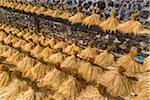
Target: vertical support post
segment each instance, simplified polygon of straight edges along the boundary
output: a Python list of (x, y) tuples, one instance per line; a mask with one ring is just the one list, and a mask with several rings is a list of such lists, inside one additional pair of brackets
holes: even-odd
[(35, 27), (38, 33), (40, 32), (39, 19), (40, 18), (36, 15), (34, 15), (35, 25)]

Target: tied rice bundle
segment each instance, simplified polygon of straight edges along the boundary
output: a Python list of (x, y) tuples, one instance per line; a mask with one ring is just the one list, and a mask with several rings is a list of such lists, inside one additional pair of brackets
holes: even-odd
[(39, 37), (38, 35), (34, 34), (33, 34), (27, 39), (31, 39), (33, 42), (38, 43)]
[(20, 6), (19, 10), (24, 10), (24, 12), (27, 7), (27, 5), (23, 3), (21, 7)]
[(121, 23), (120, 22), (117, 17), (116, 15), (116, 11), (114, 10), (113, 9), (112, 13), (111, 17), (110, 17), (106, 20), (101, 23), (100, 24), (100, 28), (101, 26), (103, 30), (106, 31), (111, 31), (109, 32), (116, 31), (117, 30), (117, 26)]
[(150, 56), (146, 57), (148, 58), (145, 58), (144, 62), (144, 66), (142, 70), (145, 71), (150, 71)]
[(150, 91), (149, 86), (150, 88), (150, 72), (147, 72), (139, 81), (137, 85), (137, 92), (138, 92), (137, 96), (132, 99), (134, 100), (149, 100), (150, 98)]
[(70, 19), (68, 18), (72, 17), (72, 13), (70, 12), (68, 7), (66, 7), (65, 10), (59, 17), (63, 19)]
[(38, 57), (39, 53), (44, 49), (38, 44), (31, 50), (31, 55), (35, 57)]
[(9, 81), (11, 81), (9, 68), (5, 65), (3, 64), (1, 64), (0, 67), (0, 80), (1, 78), (0, 83), (0, 88), (5, 87), (11, 82)]
[(42, 46), (44, 43), (45, 37), (43, 36), (39, 36), (38, 40), (39, 44), (40, 42)]
[(53, 54), (50, 56), (49, 57), (47, 60), (49, 62), (55, 64), (61, 64), (65, 58), (65, 55), (59, 52), (55, 54)]
[(101, 52), (101, 54), (96, 56), (94, 62), (96, 64), (104, 68), (106, 68), (114, 64), (114, 56), (110, 51), (110, 49), (105, 50), (102, 54)]
[(103, 70), (99, 67), (93, 65), (88, 62), (86, 62), (82, 61), (82, 63), (81, 61), (79, 67), (78, 72), (85, 80), (89, 82), (94, 82), (92, 81), (97, 82), (97, 78), (103, 73)]
[(54, 47), (56, 42), (55, 41), (54, 37), (50, 38), (52, 39), (46, 38), (45, 42), (44, 40), (44, 45), (47, 46), (49, 45), (52, 49)]
[(43, 59), (44, 60), (48, 59), (48, 57), (54, 53), (54, 51), (48, 47), (47, 47), (45, 48), (44, 48), (38, 56), (39, 59)]
[(89, 43), (88, 47), (83, 50), (80, 52), (79, 56), (83, 59), (93, 62), (97, 54), (97, 49), (92, 47), (92, 45), (93, 44)]
[(34, 11), (36, 11), (40, 8), (38, 6), (34, 5), (34, 6), (32, 9), (31, 8), (29, 12), (34, 13), (36, 12)]
[(42, 13), (46, 16), (51, 16), (52, 12), (53, 14), (53, 9), (52, 11), (51, 7), (48, 7), (47, 11), (43, 12)]
[(19, 41), (20, 39), (16, 37), (15, 37), (10, 41), (12, 44), (13, 45)]
[(92, 15), (89, 16), (83, 19), (82, 24), (86, 26), (88, 26), (89, 29), (90, 27), (90, 26), (94, 25), (98, 25), (101, 21), (101, 16), (97, 14), (96, 13), (96, 9), (93, 9), (92, 11)]
[(36, 80), (44, 77), (45, 73), (46, 74), (49, 70), (50, 72), (51, 66), (48, 66), (39, 62), (36, 64), (35, 65), (35, 66), (31, 68), (29, 68), (31, 69), (27, 72), (26, 77), (28, 77), (32, 80)]
[(46, 11), (46, 8), (41, 6), (37, 11), (36, 9), (35, 13), (38, 15), (43, 14), (41, 13)]
[(123, 74), (124, 70), (122, 67), (118, 67), (118, 72), (115, 68), (115, 70), (108, 71), (104, 73), (101, 77), (100, 81), (102, 85), (106, 87), (107, 92), (109, 93), (113, 96), (128, 96), (132, 93), (130, 92), (133, 92), (132, 83), (126, 76), (126, 75)]
[(16, 70), (22, 72), (22, 75), (25, 75), (33, 66), (34, 68), (34, 66), (36, 62), (33, 58), (26, 56), (23, 60), (18, 63), (17, 66)]
[(20, 31), (20, 29), (16, 28), (13, 32), (12, 30), (12, 34), (18, 34)]
[(61, 68), (66, 70), (70, 72), (71, 72), (71, 74), (77, 73), (77, 72), (79, 65), (80, 59), (77, 58), (76, 55), (72, 55), (68, 57), (63, 61), (62, 65), (61, 63)]
[(49, 100), (48, 97), (49, 97), (47, 92), (44, 90), (35, 90), (30, 87), (28, 87), (30, 88), (26, 91), (19, 94), (16, 98), (16, 100)]
[(12, 39), (14, 39), (16, 37), (10, 34), (4, 39), (4, 40), (4, 44), (10, 44)]
[[(1, 88), (0, 94), (1, 92), (0, 99), (5, 100), (16, 100), (16, 97), (20, 92), (25, 91), (26, 91), (28, 86), (27, 83), (19, 78), (20, 79), (16, 78), (13, 80), (12, 81), (8, 86)], [(18, 76), (16, 77), (20, 77), (22, 76)]]
[(62, 83), (62, 84), (58, 90), (58, 91), (55, 92), (54, 97), (55, 100), (76, 100), (76, 99), (80, 92), (82, 88), (82, 86), (80, 82), (76, 79), (71, 76), (70, 76), (68, 80)]
[(135, 35), (140, 35), (149, 33), (150, 31), (149, 29), (145, 28), (145, 26), (140, 23), (140, 22), (136, 20), (137, 18), (140, 14), (138, 13), (133, 13), (131, 16), (131, 20), (130, 20), (119, 25), (117, 29), (122, 32), (127, 34), (131, 34), (131, 33)]
[(67, 46), (64, 50), (64, 52), (70, 55), (73, 55), (76, 51), (78, 54), (81, 50), (80, 46), (79, 48), (74, 42), (72, 45)]
[(0, 32), (0, 42), (2, 42), (7, 36), (7, 34), (5, 32), (1, 31)]
[(11, 64), (17, 65), (18, 63), (18, 62), (22, 61), (25, 56), (25, 55), (21, 53), (18, 51), (15, 53), (10, 57), (6, 59), (6, 63), (7, 61), (10, 65)]
[(26, 40), (28, 40), (28, 38), (33, 34), (30, 32), (26, 32), (24, 36), (23, 34), (23, 38)]
[(24, 48), (24, 46), (27, 42), (24, 40), (20, 39), (20, 40), (12, 46), (15, 48)]
[(0, 56), (5, 52), (8, 50), (8, 46), (0, 45)]
[(53, 69), (53, 70), (47, 73), (43, 78), (39, 80), (39, 84), (38, 85), (43, 87), (47, 87), (51, 89), (57, 90), (64, 81), (66, 80), (67, 76), (66, 74), (56, 69)]
[(1, 56), (5, 58), (9, 58), (10, 57), (15, 53), (17, 52), (17, 51), (10, 47), (9, 47), (7, 51), (2, 53), (2, 55)]
[(27, 5), (26, 5), (24, 9), (20, 8), (26, 12), (28, 12), (34, 7), (30, 4), (29, 4)]
[(21, 48), (25, 51), (28, 51), (29, 52), (35, 47), (35, 43), (30, 42), (30, 43), (25, 44), (23, 48)]
[(60, 10), (60, 5), (57, 5), (56, 11), (55, 9), (54, 11), (51, 15), (52, 17), (57, 18), (63, 13), (61, 9)]
[(18, 3), (18, 4), (15, 8), (15, 9), (19, 9), (22, 5), (22, 3)]
[(83, 23), (82, 22), (82, 21), (85, 17), (85, 15), (81, 12), (80, 11), (81, 8), (79, 6), (77, 9), (77, 13), (73, 16), (69, 18), (69, 21), (73, 24)]
[(57, 50), (61, 49), (64, 50), (67, 46), (69, 44), (63, 41), (61, 41), (57, 43), (53, 48)]
[(137, 55), (137, 48), (136, 47), (132, 47), (129, 53), (125, 55), (124, 55), (117, 60), (117, 65), (119, 66), (123, 66), (123, 67), (125, 70), (125, 74), (128, 76), (133, 76), (138, 73), (142, 72), (142, 66), (143, 68), (142, 64), (138, 63), (137, 61), (132, 58)]
[(25, 31), (21, 31), (16, 35), (19, 37), (21, 37), (25, 35), (27, 33)]

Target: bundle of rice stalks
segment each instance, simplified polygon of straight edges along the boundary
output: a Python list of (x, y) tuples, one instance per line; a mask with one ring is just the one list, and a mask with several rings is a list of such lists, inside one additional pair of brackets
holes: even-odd
[(12, 39), (14, 39), (16, 37), (10, 34), (4, 39), (4, 43), (6, 44), (10, 44)]
[(22, 61), (25, 56), (25, 55), (21, 53), (18, 51), (15, 53), (10, 57), (6, 59), (6, 63), (7, 61), (10, 65), (11, 64), (17, 65), (18, 63), (18, 62)]
[(102, 75), (100, 81), (101, 79), (101, 84), (106, 87), (107, 92), (109, 93), (113, 96), (129, 96), (133, 90), (131, 81), (126, 77), (127, 76), (123, 74), (124, 70), (121, 65), (120, 67), (119, 65), (118, 70), (114, 70), (108, 71), (106, 72)]
[(97, 14), (96, 13), (96, 9), (93, 9), (92, 11), (92, 15), (89, 16), (83, 19), (82, 24), (86, 26), (88, 26), (89, 29), (90, 27), (90, 26), (94, 25), (98, 25), (101, 21), (101, 16)]
[(138, 13), (133, 13), (131, 16), (131, 20), (130, 20), (119, 25), (117, 29), (120, 31), (124, 33), (138, 35), (146, 34), (150, 32), (150, 30), (146, 28), (145, 27), (145, 26), (140, 23), (140, 22), (136, 20), (137, 18), (140, 14)]
[(41, 47), (38, 43), (31, 51), (31, 55), (35, 57), (38, 57), (39, 53), (43, 50), (42, 45)]
[(14, 8), (16, 9), (20, 9), (18, 8), (22, 7), (23, 4), (22, 3), (18, 3), (18, 5)]
[(81, 11), (80, 13), (81, 8), (79, 6), (77, 9), (77, 13), (73, 16), (69, 18), (69, 21), (73, 24), (83, 23), (82, 22), (82, 21), (85, 17), (85, 16)]
[(136, 74), (141, 72), (142, 66), (143, 68), (142, 64), (138, 63), (133, 57), (137, 55), (137, 48), (136, 47), (132, 47), (129, 53), (122, 56), (123, 57), (118, 58), (117, 63), (118, 66), (123, 66), (123, 67), (126, 71), (125, 72), (127, 76), (132, 76)]
[(49, 46), (48, 45), (52, 48), (55, 46), (56, 42), (54, 37), (50, 38), (52, 39), (47, 38), (45, 39), (44, 44), (45, 46)]
[(144, 59), (144, 66), (142, 70), (145, 71), (150, 71), (150, 56), (148, 56), (148, 57)]
[(58, 91), (55, 92), (54, 97), (55, 100), (76, 100), (76, 98), (79, 94), (82, 88), (82, 86), (80, 82), (76, 79), (70, 76), (68, 80), (62, 83), (62, 84), (58, 90)]
[(97, 82), (97, 78), (103, 73), (103, 70), (99, 67), (93, 65), (88, 62), (83, 61), (81, 62), (80, 63), (79, 67), (78, 72), (85, 80), (89, 82), (94, 82), (92, 81)]
[(17, 66), (16, 70), (22, 72), (22, 75), (25, 76), (28, 71), (32, 68), (33, 68), (36, 63), (36, 62), (33, 58), (26, 56), (23, 60), (18, 63)]
[(45, 60), (51, 55), (54, 53), (55, 53), (53, 49), (51, 49), (48, 47), (44, 48), (41, 52), (40, 54), (39, 52), (38, 58), (41, 59)]
[(61, 68), (65, 70), (65, 71), (69, 71), (71, 74), (75, 74), (79, 71), (77, 71), (79, 66), (80, 59), (79, 58), (78, 59), (76, 55), (72, 55), (68, 57), (63, 61), (62, 65), (61, 63)]
[(8, 46), (0, 45), (0, 56), (10, 48)]
[(54, 11), (51, 15), (52, 17), (57, 18), (63, 13), (61, 9), (61, 7), (62, 6), (58, 5), (56, 6), (56, 10), (54, 10)]
[(42, 62), (37, 62), (34, 67), (30, 68), (31, 69), (27, 72), (26, 77), (30, 77), (29, 78), (34, 81), (38, 79), (43, 78), (47, 72), (51, 70), (51, 66), (47, 66), (47, 65), (40, 63)]
[(114, 10), (113, 9), (112, 13), (111, 17), (110, 17), (106, 20), (101, 23), (100, 24), (100, 28), (101, 26), (103, 30), (106, 31), (111, 31), (109, 32), (116, 31), (117, 30), (117, 26), (121, 23), (120, 22), (117, 17), (116, 15), (116, 11)]
[[(26, 5), (20, 9), (21, 11), (21, 9), (25, 11), (25, 12), (29, 12), (33, 7), (33, 5), (29, 4), (27, 5)], [(25, 9), (22, 9), (23, 8)]]
[(20, 48), (23, 49), (25, 51), (29, 52), (37, 45), (35, 43), (31, 42), (26, 44), (25, 43), (24, 48)]
[(53, 54), (50, 56), (49, 57), (47, 60), (47, 62), (49, 62), (53, 64), (57, 64), (55, 65), (60, 64), (61, 64), (66, 57), (63, 53), (59, 52), (54, 54)]
[(76, 45), (75, 41), (72, 45), (67, 46), (64, 50), (64, 52), (70, 55), (73, 55), (75, 53), (80, 53), (80, 52), (82, 49)]
[(7, 36), (7, 34), (5, 32), (1, 31), (0, 32), (0, 42), (2, 42)]
[(13, 45), (19, 41), (20, 39), (16, 37), (15, 37), (10, 41), (12, 45)]
[(111, 47), (109, 47), (104, 51), (102, 51), (104, 52), (100, 54), (95, 57), (94, 63), (104, 68), (106, 68), (114, 64), (115, 63), (114, 60), (114, 56), (111, 52)]
[(47, 8), (47, 11), (41, 13), (44, 14), (46, 16), (52, 16), (50, 15), (54, 12), (53, 11), (50, 6)]
[(29, 12), (34, 13), (35, 13), (35, 10), (36, 12), (39, 8), (39, 6), (35, 5), (34, 4), (33, 8), (30, 9)]
[(28, 37), (28, 41), (29, 39), (36, 43), (40, 42), (37, 40), (39, 40), (39, 36), (35, 34), (32, 34), (32, 35)]
[(16, 28), (13, 32), (12, 30), (12, 34), (18, 34), (20, 31), (20, 29)]
[(97, 54), (97, 49), (92, 47), (93, 46), (92, 42), (90, 42), (87, 48), (86, 48), (80, 52), (79, 56), (83, 59), (87, 60), (91, 62), (93, 62)]
[(65, 42), (63, 38), (61, 41), (56, 44), (53, 48), (57, 50), (62, 49), (60, 50), (64, 50), (67, 46), (69, 44)]
[(70, 19), (68, 18), (72, 17), (72, 13), (70, 11), (68, 7), (65, 7), (65, 10), (59, 17), (63, 19)]
[(18, 37), (22, 37), (27, 33), (25, 31), (21, 31), (17, 34)]
[(28, 40), (28, 38), (33, 34), (30, 32), (26, 32), (24, 36), (23, 34), (23, 38), (26, 40)]
[(16, 100), (16, 97), (20, 92), (25, 91), (28, 89), (28, 85), (27, 85), (26, 81), (23, 81), (22, 78), (21, 74), (15, 73), (15, 77), (17, 77), (13, 80), (12, 81), (8, 86), (1, 88), (0, 94), (1, 92), (0, 99), (5, 100)]
[(46, 8), (42, 6), (37, 10), (34, 12), (38, 15), (39, 15), (46, 11)]
[(5, 64), (0, 64), (0, 72), (1, 70), (0, 75), (0, 80), (1, 78), (0, 83), (0, 88), (5, 87), (8, 85), (9, 85), (10, 81), (11, 81), (10, 72), (8, 66), (4, 65)]
[(47, 73), (43, 78), (38, 81), (38, 85), (41, 87), (46, 87), (52, 89), (57, 90), (64, 81), (66, 80), (67, 76), (66, 74), (56, 69), (53, 69), (53, 70)]
[(45, 45), (44, 44), (45, 37), (42, 35), (43, 36), (39, 36), (38, 41), (41, 45)]
[(150, 84), (150, 72), (147, 72), (139, 81), (137, 85), (137, 92), (138, 92), (137, 96), (134, 97), (133, 100), (149, 100), (150, 98), (150, 88), (149, 90)]
[[(24, 2), (21, 7), (17, 9), (22, 10), (24, 10), (25, 12), (25, 9), (30, 5), (26, 5)], [(26, 11), (26, 12), (27, 12), (28, 11)]]
[(13, 44), (14, 49), (15, 48), (19, 48), (17, 49), (22, 48), (24, 47), (24, 46), (27, 42), (24, 40), (20, 39), (17, 43)]
[(7, 51), (3, 52), (1, 56), (5, 58), (9, 58), (10, 57), (15, 53), (18, 51), (13, 49), (14, 48), (9, 47)]

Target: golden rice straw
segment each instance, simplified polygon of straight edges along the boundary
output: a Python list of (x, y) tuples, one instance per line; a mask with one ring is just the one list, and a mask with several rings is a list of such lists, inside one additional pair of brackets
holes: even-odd
[(33, 35), (32, 34), (31, 32), (26, 32), (24, 36), (23, 34), (23, 38), (27, 40), (28, 40), (29, 36)]
[(38, 43), (31, 51), (31, 55), (35, 57), (38, 57), (38, 55), (43, 49)]
[(113, 96), (129, 96), (133, 90), (131, 81), (125, 76), (127, 75), (121, 74), (125, 71), (124, 70), (120, 65), (118, 68), (118, 72), (115, 68), (115, 70), (111, 70), (104, 73), (101, 77), (101, 84), (105, 86), (108, 93), (109, 93)]
[(12, 44), (13, 45), (19, 41), (20, 39), (16, 37), (15, 37), (10, 41)]
[(7, 34), (5, 32), (1, 31), (0, 32), (0, 41), (3, 41), (7, 36)]
[(12, 34), (18, 34), (20, 31), (20, 29), (16, 28), (15, 31), (12, 31)]
[(144, 66), (142, 70), (143, 71), (150, 71), (150, 57), (149, 55), (146, 59), (145, 57), (144, 63), (143, 67)]
[(57, 90), (64, 81), (66, 80), (67, 76), (66, 74), (56, 69), (53, 69), (53, 70), (47, 73), (43, 78), (38, 81), (38, 85), (41, 87), (45, 87), (55, 90)]
[(72, 45), (67, 46), (64, 50), (64, 52), (70, 55), (73, 55), (76, 51), (76, 53), (80, 53), (80, 52), (82, 49), (76, 45), (75, 41)]
[(101, 21), (101, 16), (97, 14), (96, 13), (96, 9), (92, 9), (92, 15), (89, 16), (83, 19), (82, 24), (86, 26), (88, 26), (89, 29), (90, 27), (90, 26), (94, 25), (98, 25)]
[(112, 12), (112, 15), (107, 19), (101, 23), (100, 24), (99, 26), (102, 27), (103, 30), (106, 31), (111, 31), (109, 32), (116, 31), (117, 30), (117, 26), (121, 23), (120, 22), (116, 15), (116, 11), (114, 9)]
[(54, 97), (55, 100), (76, 100), (76, 98), (79, 94), (82, 88), (82, 86), (80, 82), (71, 76), (70, 76), (68, 80), (62, 83), (62, 84), (58, 90), (58, 91), (55, 92)]
[(22, 74), (24, 77), (26, 73), (33, 67), (34, 67), (34, 66), (36, 62), (33, 58), (26, 56), (23, 60), (18, 63), (17, 66), (16, 70), (22, 72)]
[(102, 51), (104, 52), (100, 54), (95, 57), (94, 63), (104, 68), (105, 68), (109, 67), (115, 63), (114, 58), (114, 56), (111, 52), (111, 47), (109, 47), (104, 51)]
[(10, 48), (8, 46), (0, 45), (0, 56)]
[(103, 73), (103, 70), (99, 67), (93, 65), (88, 62), (83, 61), (81, 62), (80, 63), (79, 67), (78, 72), (85, 80), (89, 82), (94, 82), (92, 81), (97, 82), (97, 79), (100, 75), (101, 74)]
[(18, 51), (15, 53), (10, 57), (6, 59), (6, 63), (7, 61), (10, 65), (11, 64), (17, 65), (18, 63), (18, 62), (22, 61), (25, 56), (25, 54), (23, 54)]
[(20, 39), (17, 43), (13, 44), (13, 47), (16, 48), (23, 48), (24, 46), (27, 42), (24, 40)]
[(58, 5), (56, 7), (56, 11), (55, 9), (51, 15), (52, 17), (57, 18), (63, 13), (61, 9), (61, 7), (62, 6)]
[(38, 10), (35, 11), (36, 14), (39, 15), (46, 11), (46, 8), (41, 6)]
[(47, 60), (49, 62), (55, 64), (61, 64), (65, 58), (65, 55), (60, 52), (53, 54), (50, 56), (49, 57)]
[(16, 100), (16, 97), (20, 92), (25, 91), (28, 89), (28, 86), (26, 82), (22, 80), (21, 76), (22, 78), (21, 74), (17, 74), (17, 76), (15, 77), (18, 77), (13, 80), (12, 81), (8, 86), (1, 88), (0, 94), (1, 92), (0, 99), (3, 100)]
[(18, 5), (14, 8), (16, 9), (20, 9), (18, 8), (22, 7), (23, 4), (22, 3), (18, 3)]
[(67, 43), (63, 40), (62, 40), (56, 44), (53, 48), (57, 50), (60, 49), (64, 50), (67, 46), (69, 44)]
[(83, 23), (82, 22), (82, 21), (85, 17), (85, 16), (81, 11), (80, 13), (81, 8), (79, 6), (77, 9), (77, 13), (73, 16), (69, 18), (69, 21), (73, 24)]
[(38, 43), (39, 42), (38, 39), (39, 41), (39, 36), (35, 34), (33, 34), (27, 39), (32, 39), (33, 42)]
[(43, 46), (45, 38), (42, 34), (42, 36), (39, 36), (38, 42), (42, 44)]
[(138, 13), (133, 13), (131, 16), (131, 20), (128, 21), (121, 24), (117, 27), (118, 30), (122, 32), (127, 34), (140, 35), (145, 34), (150, 32), (150, 30), (146, 28), (145, 27), (145, 26), (140, 23), (140, 22), (136, 20), (137, 18), (140, 14)]
[(31, 52), (30, 51), (35, 47), (35, 43), (30, 42), (30, 43), (25, 44), (24, 46), (25, 47), (20, 49), (23, 49), (25, 51)]
[(21, 31), (17, 34), (15, 34), (19, 37), (23, 37), (24, 34), (25, 36), (26, 32), (25, 31)]
[(82, 59), (85, 59), (90, 61), (94, 61), (94, 60), (97, 55), (97, 49), (92, 47), (93, 44), (90, 42), (88, 45), (88, 47), (81, 51), (79, 55)]
[(48, 7), (46, 12), (42, 12), (43, 14), (47, 16), (52, 16), (50, 15), (54, 12), (53, 11), (50, 6)]
[(50, 71), (51, 67), (46, 65), (39, 62), (37, 62), (34, 67), (30, 68), (30, 69), (26, 74), (25, 76), (30, 78), (30, 79), (34, 81), (35, 80), (42, 78), (43, 78), (46, 73), (46, 72)]
[(68, 19), (73, 16), (72, 15), (72, 14), (69, 10), (68, 6), (64, 8), (66, 9), (65, 10), (59, 17), (63, 19)]
[(137, 96), (133, 97), (133, 100), (149, 100), (150, 98), (150, 88), (149, 90), (150, 84), (150, 72), (146, 72), (148, 73), (144, 73), (146, 74), (141, 78), (140, 79), (138, 82), (137, 87), (136, 91), (137, 89)]
[(34, 6), (33, 8), (29, 10), (29, 12), (34, 13), (35, 13), (35, 11), (39, 9), (39, 7), (35, 5)]
[(10, 47), (11, 48), (7, 48), (9, 49), (5, 52), (3, 52), (3, 54), (1, 56), (6, 58), (11, 57), (14, 53), (18, 52), (17, 51)]
[(53, 50), (48, 47), (44, 48), (41, 52), (40, 54), (39, 52), (38, 58), (41, 59), (45, 60), (49, 58), (48, 57), (54, 53), (54, 50)]
[[(21, 7), (20, 6), (19, 10), (24, 10), (25, 12), (29, 12), (26, 10), (25, 9), (29, 6), (30, 6), (32, 5), (28, 5), (27, 7), (27, 5), (23, 3)], [(29, 9), (29, 8), (28, 7), (28, 9)]]
[(127, 76), (133, 76), (138, 73), (142, 72), (142, 70), (141, 70), (143, 66), (141, 66), (143, 65), (139, 63), (132, 58), (137, 55), (137, 48), (136, 47), (132, 47), (129, 53), (122, 56), (123, 57), (118, 58), (117, 63), (118, 66), (123, 66), (123, 67), (126, 71), (125, 72)]
[(10, 34), (4, 39), (4, 43), (6, 44), (10, 44), (12, 39), (14, 39), (16, 37)]
[(48, 46), (48, 44), (51, 48), (55, 48), (54, 47), (56, 43), (54, 37), (50, 38), (52, 39), (47, 38), (44, 42), (44, 45)]

